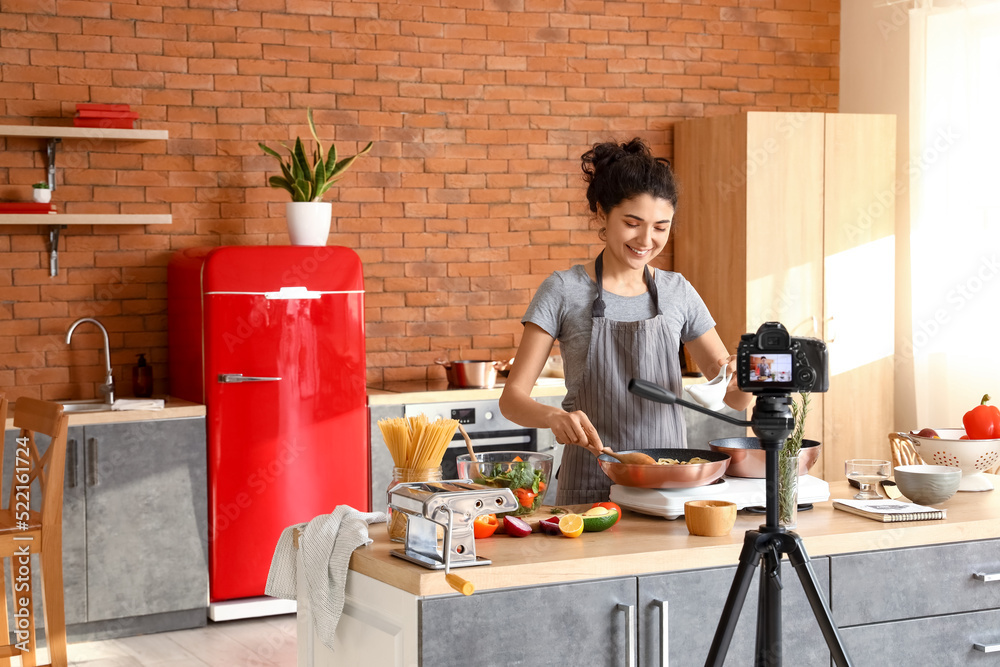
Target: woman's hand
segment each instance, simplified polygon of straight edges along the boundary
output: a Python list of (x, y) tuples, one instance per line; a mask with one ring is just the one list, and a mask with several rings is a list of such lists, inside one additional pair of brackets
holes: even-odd
[(548, 426), (552, 431), (557, 442), (563, 444), (571, 444), (583, 447), (597, 456), (603, 452), (603, 445), (596, 429), (583, 411), (566, 412), (561, 411), (553, 415)]

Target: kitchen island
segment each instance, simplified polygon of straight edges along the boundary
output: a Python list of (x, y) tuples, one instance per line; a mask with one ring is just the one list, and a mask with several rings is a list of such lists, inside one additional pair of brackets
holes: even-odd
[[(492, 560), (492, 565), (456, 571), (477, 587), (474, 595), (464, 598), (449, 587), (442, 572), (425, 569), (388, 555), (401, 545), (388, 541), (383, 525), (372, 526), (373, 545), (356, 550), (351, 561), (344, 612), (337, 633), (335, 653), (328, 650), (314, 634), (301, 580), (299, 599), (299, 665), (564, 665), (702, 665), (737, 563), (745, 531), (762, 524), (761, 516), (741, 513), (729, 536), (714, 538), (689, 536), (684, 523), (625, 511), (624, 519), (610, 531), (570, 539), (537, 534), (521, 539), (499, 536), (477, 541), (477, 554)], [(988, 658), (985, 651), (1000, 644), (1000, 582), (989, 577), (1000, 572), (1000, 493), (959, 493), (941, 506), (949, 511), (946, 520), (884, 524), (833, 509), (829, 501), (799, 515), (799, 530), (855, 665), (964, 665)], [(784, 658), (789, 665), (829, 665), (829, 653), (787, 559), (783, 568)], [(754, 585), (743, 610), (726, 664), (749, 665), (753, 643), (756, 596)], [(831, 484), (832, 499), (854, 495), (845, 481)]]

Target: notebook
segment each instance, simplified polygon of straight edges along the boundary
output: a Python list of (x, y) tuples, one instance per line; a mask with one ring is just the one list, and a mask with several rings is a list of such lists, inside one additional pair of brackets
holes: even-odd
[(946, 518), (946, 510), (890, 499), (872, 500), (834, 499), (833, 504), (834, 508), (883, 522), (916, 521)]

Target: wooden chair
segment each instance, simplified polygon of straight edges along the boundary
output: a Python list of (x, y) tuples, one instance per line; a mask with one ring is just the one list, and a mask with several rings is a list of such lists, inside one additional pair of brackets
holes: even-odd
[[(13, 427), (21, 429), (15, 445), (14, 467), (8, 508), (0, 510), (0, 557), (10, 560), (11, 581), (14, 592), (15, 644), (0, 646), (0, 667), (8, 667), (12, 656), (19, 656), (23, 667), (36, 667), (37, 661), (30, 554), (40, 554), (46, 640), (51, 667), (67, 667), (67, 656), (62, 561), (62, 510), (68, 419), (59, 404), (21, 397), (17, 401)], [(3, 642), (9, 637), (7, 602), (3, 579), (0, 575), (0, 629)], [(26, 510), (26, 502), (37, 487), (41, 495), (41, 511)], [(40, 456), (35, 441), (35, 432), (51, 437), (46, 453)], [(0, 394), (0, 423), (6, 424), (7, 400)], [(3, 472), (0, 458), (0, 480)]]

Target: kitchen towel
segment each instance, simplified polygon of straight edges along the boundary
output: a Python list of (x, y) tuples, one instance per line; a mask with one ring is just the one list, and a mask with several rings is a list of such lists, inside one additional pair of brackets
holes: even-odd
[(358, 547), (373, 542), (368, 535), (368, 525), (387, 522), (387, 515), (383, 512), (363, 513), (347, 505), (340, 505), (330, 514), (317, 516), (307, 523), (290, 526), (283, 530), (276, 547), (264, 592), (269, 596), (286, 599), (296, 599), (297, 574), (294, 535), (296, 530), (303, 531), (298, 545), (302, 550), (304, 573), (309, 591), (309, 600), (315, 629), (322, 642), (333, 651), (334, 635), (344, 606), (347, 571), (352, 552)]
[(112, 411), (137, 410), (163, 410), (165, 404), (164, 399), (116, 399), (112, 405)]

